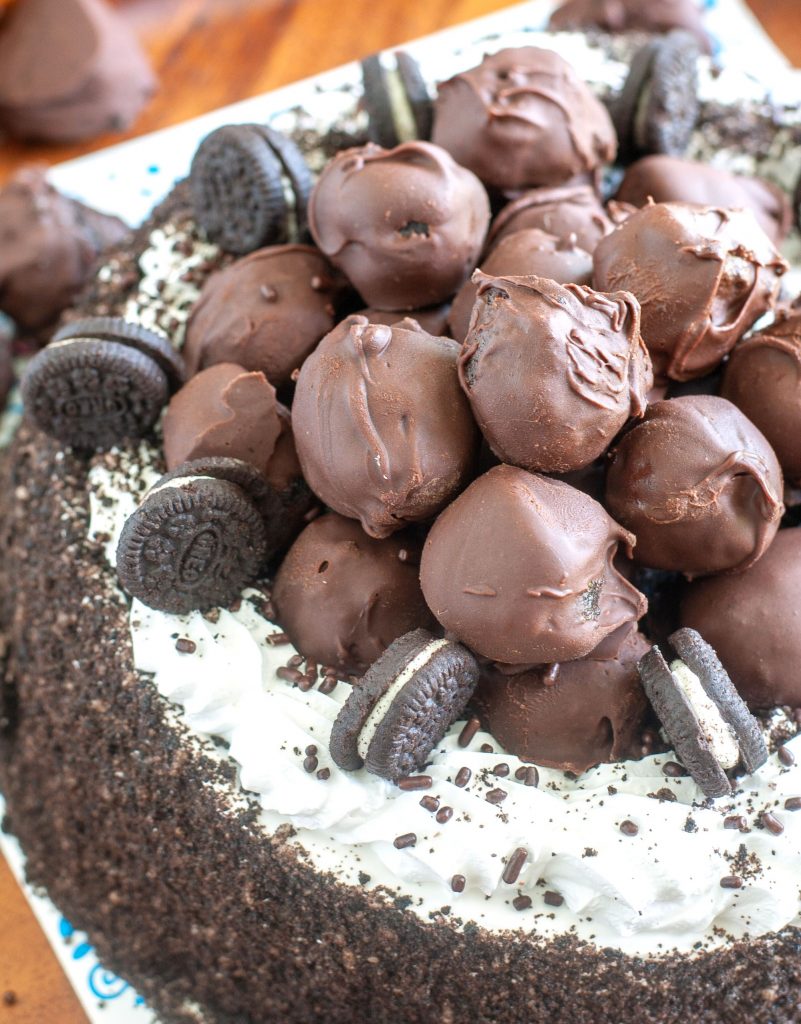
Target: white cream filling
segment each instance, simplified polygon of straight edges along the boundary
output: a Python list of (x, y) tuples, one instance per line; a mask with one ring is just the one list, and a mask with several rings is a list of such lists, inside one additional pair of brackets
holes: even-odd
[(362, 760), (366, 760), (369, 747), (379, 725), (386, 715), (397, 696), (415, 674), (427, 664), (436, 653), (447, 645), (447, 640), (435, 640), (422, 649), (407, 665), (376, 703), (363, 725), (357, 741), (357, 750)]
[(173, 488), (180, 488), (189, 484), (201, 481), (210, 481), (219, 479), (219, 478), (203, 475), (193, 475), (189, 476), (176, 477), (171, 479), (151, 488), (144, 497), (143, 501), (166, 489)]
[(383, 66), (393, 126), (400, 143), (414, 141), (419, 136), (412, 107), (399, 69), (394, 61), (390, 67)]
[(696, 715), (702, 732), (715, 758), (724, 769), (734, 768), (740, 760), (740, 747), (734, 730), (723, 718), (719, 710), (704, 690), (699, 678), (682, 660), (676, 658), (670, 665), (671, 674), (691, 705)]

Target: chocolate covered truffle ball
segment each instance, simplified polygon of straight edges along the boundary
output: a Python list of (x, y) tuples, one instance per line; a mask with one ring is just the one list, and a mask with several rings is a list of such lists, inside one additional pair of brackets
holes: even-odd
[(487, 185), (500, 190), (563, 184), (614, 159), (617, 147), (616, 135), (606, 109), (564, 59), (553, 51), (533, 47), (507, 48), (485, 57), (481, 64), (442, 83), (436, 100), (432, 140), (447, 149), (458, 163), (470, 169)]
[(0, 191), (0, 222), (2, 226), (2, 243), (0, 247), (0, 309), (26, 330), (38, 330), (53, 322), (88, 279), (98, 255), (106, 247), (120, 242), (127, 233), (127, 227), (117, 218), (104, 215), (60, 194), (47, 181), (42, 169), (33, 167), (18, 172)]
[(725, 370), (721, 394), (736, 405), (764, 435), (773, 448), (788, 482), (796, 486), (801, 484), (801, 312), (782, 310), (773, 324), (738, 344), (733, 351)]
[[(518, 231), (504, 237), (481, 263), (480, 268), (488, 276), (512, 276), (531, 275), (551, 279), (562, 284), (590, 285), (592, 280), (592, 256), (578, 246), (573, 239), (566, 241), (535, 228)], [(452, 336), (462, 342), (467, 334), (473, 308), (478, 290), (477, 284), (471, 280), (463, 285), (452, 304), (449, 321)]]
[(344, 515), (360, 520), (365, 531), (373, 537), (385, 537), (409, 523), (422, 522), (434, 516), (466, 485), (471, 476), (478, 445), (477, 431), (468, 403), (459, 386), (456, 365), (460, 347), (452, 339), (432, 337), (410, 318), (394, 326), (370, 325), (365, 317), (349, 316), (331, 332), (305, 362), (298, 378), (292, 412), (293, 426), (300, 462), (309, 485), (325, 504)]
[(746, 569), (762, 556), (776, 534), (783, 511), (781, 470), (771, 446), (754, 425), (730, 402), (713, 396), (695, 395), (662, 401), (650, 406), (643, 421), (628, 432), (615, 449), (607, 475), (606, 504), (613, 516), (636, 535), (635, 561), (651, 568), (678, 571), (690, 577)]
[(278, 621), (298, 650), (307, 658), (351, 674), (362, 674), (397, 637), (417, 628), (435, 629), (435, 622), (423, 599), (418, 577), (421, 544), (414, 536), (403, 533), (379, 541), (366, 535), (356, 521), (331, 513), (314, 520), (304, 529), (287, 554), (276, 576), (272, 596)]
[(169, 470), (186, 461), (209, 456), (225, 456), (246, 461), (264, 473), (274, 451), (281, 429), (275, 390), (262, 373), (249, 371), (235, 363), (220, 363), (197, 374), (171, 398), (164, 420), (164, 453)]
[(605, 291), (628, 290), (639, 299), (642, 310), (641, 332), (652, 356), (656, 376), (684, 381), (710, 373), (757, 318), (772, 308), (787, 266), (750, 211), (701, 206), (687, 203), (653, 203), (634, 213), (598, 244), (594, 254), (594, 286)]
[(614, 658), (598, 659), (592, 656), (555, 665), (544, 665), (516, 674), (503, 673), (492, 665), (484, 666), (473, 702), (487, 728), (508, 753), (542, 765), (580, 773), (599, 763), (642, 757), (642, 735), (648, 719), (649, 707), (637, 669), (637, 662), (652, 646), (641, 634), (633, 630), (626, 637)]
[(312, 247), (303, 245), (280, 245), (258, 250), (211, 276), (203, 288), (188, 324), (184, 353), (190, 374), (220, 362), (235, 362), (249, 370), (262, 371), (274, 385), (286, 382), (320, 340), (335, 324), (335, 300), (341, 287), (334, 270), (322, 254)]
[(608, 636), (640, 618), (646, 609), (645, 599), (618, 571), (613, 563), (620, 544), (630, 548), (635, 538), (611, 519), (600, 504), (569, 485), (504, 464), (490, 470), (478, 479), (440, 515), (427, 537), (421, 564), (421, 585), (428, 605), (446, 630), (477, 653), (496, 662), (525, 665), (567, 661), (586, 656)]
[(481, 182), (468, 170), (459, 166), (444, 149), (426, 142), (408, 142), (389, 151), (372, 144), (340, 152), (325, 168), (310, 198), (309, 225), (317, 245), (348, 277), (368, 305), (385, 310), (412, 310), (438, 304), (452, 297), (476, 265), (489, 222), (489, 201)]
[(681, 605), (681, 624), (695, 629), (713, 646), (740, 694), (752, 708), (770, 708), (780, 705), (801, 707), (801, 577), (801, 528), (780, 530), (771, 546), (761, 559), (745, 571), (736, 575), (712, 577), (688, 584)]
[(700, 7), (696, 0), (566, 0), (551, 16), (548, 27), (553, 30), (583, 30), (590, 27), (597, 27), (611, 33), (634, 31), (665, 33), (678, 28), (692, 33), (707, 52), (711, 52), (710, 39), (703, 26)]
[(778, 187), (762, 178), (736, 175), (715, 166), (672, 156), (658, 154), (644, 157), (628, 167), (617, 193), (617, 200), (641, 208), (651, 199), (656, 203), (678, 201), (735, 208), (750, 208), (763, 230), (775, 244), (780, 244), (789, 232), (792, 222), (792, 212), (788, 198)]
[(382, 311), (369, 307), (356, 311), (355, 315), (366, 317), (371, 324), (383, 324), (389, 326), (397, 325), (404, 319), (408, 317), (416, 321), (424, 331), (434, 336), (448, 336), (448, 318), (451, 307), (450, 303), (444, 303), (437, 306), (405, 313), (394, 311)]
[(537, 228), (555, 236), (566, 242), (572, 241), (586, 252), (593, 253), (600, 239), (614, 230), (614, 225), (600, 201), (594, 189), (587, 185), (570, 185), (554, 188), (538, 188), (527, 191), (504, 207), (492, 222), (487, 242), (488, 253), (508, 235), (527, 228)]
[(478, 293), (470, 328), (459, 359), (459, 378), (484, 437), (500, 460), (531, 470), (560, 474), (584, 467), (602, 454), (631, 416), (641, 417), (645, 411), (647, 394), (653, 382), (650, 359), (639, 332), (639, 305), (629, 293), (603, 294), (583, 285), (564, 285), (539, 277), (493, 277), (475, 272)]

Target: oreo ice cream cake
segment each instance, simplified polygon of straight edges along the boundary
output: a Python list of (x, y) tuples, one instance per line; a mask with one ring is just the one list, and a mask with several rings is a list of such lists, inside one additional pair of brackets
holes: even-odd
[[(30, 874), (167, 1022), (554, 1022), (793, 1021), (798, 1020), (801, 776), (796, 768), (801, 540), (787, 496), (798, 483), (791, 455), (721, 389), (716, 373), (761, 317), (779, 324), (766, 348), (792, 363), (801, 339), (784, 293), (789, 267), (776, 247), (788, 164), (801, 160), (793, 117), (782, 120), (787, 162), (749, 215), (674, 193), (655, 206), (614, 205), (597, 183), (615, 160), (619, 98), (635, 44), (630, 37), (533, 34), (492, 43), (493, 58), (456, 53), (454, 75), (424, 117), (417, 76), (404, 64), (416, 117), (399, 115), (397, 146), (376, 147), (354, 83), (348, 117), (312, 131), (313, 108), (263, 125), (232, 125), (206, 139), (190, 175), (107, 262), (26, 373), (27, 416), (2, 462), (4, 679), (0, 694), (0, 783)], [(492, 249), (491, 211), (550, 238), (549, 253), (574, 252), (579, 217), (594, 276), (557, 282), (541, 269), (542, 245), (475, 279), (476, 296), (464, 342), (427, 331), (419, 320), (452, 299)], [(672, 274), (615, 283), (632, 261), (636, 223)], [(763, 153), (730, 139), (714, 162), (771, 172)], [(365, 80), (391, 93), (366, 106), (382, 115), (401, 101), (372, 64)], [(254, 216), (226, 216), (228, 168)], [(670, 343), (650, 325), (673, 301), (681, 329)], [(590, 89), (557, 50), (606, 69)], [(677, 154), (683, 160), (706, 131), (704, 105)], [(464, 126), (456, 147), (441, 119), (456, 106)], [(545, 93), (550, 149), (540, 144)], [(501, 145), (526, 159), (492, 161)], [(702, 82), (708, 58), (694, 57)]]

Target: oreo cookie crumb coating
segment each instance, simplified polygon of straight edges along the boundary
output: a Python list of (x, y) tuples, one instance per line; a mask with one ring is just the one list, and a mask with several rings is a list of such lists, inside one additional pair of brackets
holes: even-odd
[(585, 658), (549, 665), (542, 665), (512, 674), (491, 664), (482, 665), (480, 683), (472, 702), (488, 729), (508, 753), (539, 764), (581, 773), (600, 762), (637, 759), (643, 755), (643, 734), (648, 720), (648, 704), (635, 666), (651, 644), (633, 628), (626, 636), (613, 657), (596, 658), (591, 654)]
[(481, 656), (498, 662), (519, 665), (550, 663), (584, 657), (615, 631), (633, 625), (646, 611), (646, 600), (613, 566), (619, 545), (632, 546), (634, 537), (615, 523), (595, 500), (564, 483), (508, 466), (498, 466), (481, 476), (441, 514), (430, 531), (424, 547), (420, 576), (424, 597), (443, 628)]
[(375, 537), (385, 537), (408, 524), (425, 522), (438, 513), (470, 481), (477, 452), (477, 430), (455, 372), (459, 346), (450, 339), (431, 337), (409, 318), (392, 327), (369, 324), (365, 317), (349, 316), (324, 339), (300, 370), (292, 410), (292, 423), (299, 459), (309, 486), (325, 504), (341, 514), (360, 520), (365, 531)]
[(320, 664), (334, 666), (345, 674), (362, 674), (397, 637), (417, 628), (436, 630), (436, 623), (423, 599), (418, 577), (422, 543), (414, 534), (400, 533), (379, 541), (367, 535), (355, 521), (330, 512), (308, 524), (288, 552), (275, 577), (272, 597), (277, 619), (297, 649)]
[(585, 286), (559, 284), (544, 277), (488, 276), (478, 271), (473, 276), (478, 290), (469, 329), (459, 359), (459, 378), (474, 415), (491, 449), (503, 461), (535, 472), (564, 473), (583, 468), (602, 455), (630, 418), (642, 418), (653, 379), (650, 358), (639, 332), (639, 305), (630, 293), (603, 294)]
[(599, 243), (594, 253), (594, 286), (603, 291), (630, 290), (641, 304), (641, 332), (650, 351), (657, 380), (666, 377), (683, 382), (712, 372), (752, 323), (773, 307), (780, 285), (780, 278), (789, 268), (749, 211), (697, 206), (689, 203), (656, 203), (635, 212)]
[(229, 604), (257, 577), (265, 559), (265, 531), (258, 509), (240, 488), (229, 482), (213, 478), (194, 477), (179, 479), (173, 478), (162, 485), (157, 484), (125, 523), (117, 548), (117, 570), (121, 584), (130, 595), (139, 599), (149, 607), (179, 615)]
[(303, 245), (285, 245), (263, 248), (221, 270), (206, 281), (189, 319), (184, 353), (190, 375), (220, 362), (236, 363), (251, 371), (261, 371), (275, 387), (284, 384), (336, 322), (335, 306), (344, 285), (324, 256), (312, 247)]
[(781, 529), (762, 558), (742, 573), (728, 576), (716, 576), (694, 581), (686, 586), (681, 596), (680, 623), (699, 632), (714, 649), (738, 691), (752, 709), (765, 709), (785, 705), (793, 708), (801, 707), (801, 678), (792, 667), (801, 663), (801, 528)]
[(395, 782), (423, 768), (436, 745), (462, 713), (475, 688), (480, 673), (475, 658), (461, 645), (435, 637), (421, 628), (396, 640), (370, 668), (341, 709), (331, 732), (331, 753), (336, 763), (348, 771), (364, 767), (371, 772)]
[(470, 171), (458, 165), (443, 148), (423, 142), (409, 142), (388, 151), (371, 144), (341, 152), (327, 165), (313, 191), (309, 207), (310, 230), (318, 247), (346, 275), (368, 305), (388, 310), (411, 310), (438, 304), (451, 298), (476, 265), (489, 223), (489, 202), (483, 186)]
[(611, 514), (637, 537), (634, 560), (651, 568), (681, 572), (691, 578), (712, 573), (744, 571), (762, 557), (776, 535), (784, 509), (782, 501), (783, 485), (781, 470), (773, 450), (758, 429), (730, 402), (713, 396), (697, 395), (661, 401), (649, 407), (643, 420), (624, 435), (612, 453), (606, 481), (606, 504)]
[(435, 104), (432, 140), (446, 149), (459, 164), (472, 170), (488, 187), (503, 190), (560, 185), (580, 176), (593, 173), (600, 165), (613, 161), (617, 148), (616, 135), (607, 111), (569, 64), (553, 51), (530, 47), (503, 49), (485, 57), (480, 65), (441, 83)]
[(300, 241), (305, 223), (306, 207), (312, 183), (311, 176), (301, 153), (292, 141), (264, 125), (240, 124), (224, 126), (213, 131), (202, 140), (193, 159), (189, 178), (195, 218), (210, 239), (228, 252), (246, 254), (267, 245)]

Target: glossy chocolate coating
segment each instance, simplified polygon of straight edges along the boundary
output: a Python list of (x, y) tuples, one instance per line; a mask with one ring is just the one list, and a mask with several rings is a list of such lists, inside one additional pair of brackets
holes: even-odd
[(644, 206), (650, 198), (656, 203), (677, 201), (708, 205), (751, 209), (760, 225), (771, 240), (778, 246), (787, 235), (792, 225), (792, 210), (787, 196), (776, 186), (762, 178), (737, 175), (712, 165), (672, 156), (658, 154), (644, 157), (628, 167), (617, 194), (617, 200), (638, 207)]
[(635, 538), (610, 518), (599, 503), (569, 485), (502, 464), (481, 476), (440, 515), (426, 539), (421, 566), (421, 583), (427, 603), (444, 628), (477, 653), (496, 662), (524, 665), (572, 660), (589, 654), (610, 634), (640, 618), (646, 609), (645, 599), (621, 575), (612, 563), (620, 545), (629, 546)]
[(189, 320), (184, 351), (190, 375), (219, 362), (235, 362), (249, 370), (262, 371), (274, 385), (285, 383), (336, 321), (334, 303), (341, 286), (333, 269), (323, 255), (312, 247), (303, 245), (280, 245), (257, 250), (209, 278)]
[(777, 532), (782, 513), (783, 476), (774, 452), (762, 434), (734, 405), (720, 397), (696, 395), (662, 401), (650, 406), (643, 421), (626, 433), (614, 451), (607, 475), (606, 504), (611, 514), (636, 535), (635, 561), (648, 567), (682, 572), (689, 577), (745, 569), (763, 555)]
[(591, 27), (597, 27), (611, 33), (638, 31), (665, 33), (675, 29), (682, 29), (692, 33), (702, 45), (707, 52), (711, 52), (710, 39), (703, 26), (700, 8), (696, 0), (567, 0), (550, 17), (549, 28), (553, 30), (581, 30)]
[(773, 306), (786, 264), (749, 211), (700, 206), (687, 203), (649, 204), (626, 219), (615, 231), (600, 242), (594, 254), (595, 287), (606, 291), (631, 290), (642, 306), (642, 333), (653, 359), (655, 376), (683, 381), (710, 373), (752, 324)]
[(492, 664), (483, 666), (479, 687), (472, 700), (487, 728), (507, 752), (538, 764), (580, 773), (599, 763), (637, 758), (642, 755), (642, 734), (648, 718), (649, 706), (637, 670), (637, 662), (652, 646), (642, 635), (632, 629), (613, 658), (601, 660), (592, 656), (555, 665), (544, 665), (513, 675), (500, 671)]
[(600, 201), (594, 189), (588, 185), (568, 185), (561, 187), (531, 189), (504, 207), (494, 219), (488, 236), (487, 250), (491, 252), (508, 234), (529, 228), (538, 228), (567, 242), (573, 240), (577, 246), (592, 254), (600, 240), (614, 229), (614, 225)]
[(443, 303), (438, 306), (402, 313), (395, 311), (383, 311), (368, 307), (357, 311), (354, 315), (365, 316), (371, 324), (383, 324), (389, 326), (398, 324), (407, 317), (416, 321), (424, 331), (434, 336), (448, 336), (448, 318), (451, 307), (450, 303)]
[(5, 130), (22, 138), (58, 142), (73, 141), (127, 128), (154, 90), (156, 82), (147, 60), (126, 17), (102, 0), (28, 0), (14, 4), (4, 13), (0, 41), (0, 120)]
[(449, 151), (459, 164), (470, 169), (487, 185), (501, 190), (560, 185), (614, 159), (617, 147), (616, 134), (606, 109), (568, 63), (553, 51), (533, 47), (507, 48), (485, 57), (480, 65), (441, 83), (435, 106), (432, 140)]
[[(538, 229), (531, 228), (515, 232), (504, 237), (481, 262), (480, 269), (488, 276), (511, 276), (532, 275), (551, 279), (562, 284), (571, 283), (581, 285), (590, 285), (592, 280), (592, 258), (590, 254), (576, 245), (574, 240), (565, 241)], [(452, 336), (461, 342), (466, 337), (474, 304), (479, 288), (472, 280), (465, 283), (457, 294), (452, 305), (449, 320)]]
[(385, 310), (412, 310), (439, 304), (451, 298), (477, 264), (489, 222), (489, 201), (481, 183), (471, 172), (457, 165), (444, 149), (425, 142), (408, 142), (389, 151), (372, 144), (341, 152), (326, 166), (310, 198), (309, 225), (317, 245), (348, 277), (368, 305)]
[(53, 322), (87, 280), (99, 253), (104, 247), (120, 242), (127, 233), (127, 227), (117, 218), (103, 215), (61, 195), (47, 182), (42, 168), (31, 167), (18, 172), (0, 191), (0, 221), (3, 233), (0, 248), (0, 308), (24, 329), (37, 330)]
[(681, 605), (681, 624), (694, 628), (713, 646), (741, 696), (754, 708), (770, 708), (780, 705), (801, 706), (801, 673), (797, 670), (801, 662), (801, 528), (788, 528), (780, 531), (764, 556), (750, 568), (737, 575), (712, 577), (687, 584)]
[(583, 285), (564, 285), (539, 277), (492, 277), (475, 272), (478, 293), (470, 328), (459, 359), (459, 378), (485, 439), (502, 461), (534, 471), (563, 473), (582, 468), (600, 456), (631, 417), (643, 417), (647, 394), (653, 382), (650, 359), (639, 332), (639, 305), (629, 293), (603, 294)]
[(380, 541), (366, 535), (357, 522), (331, 512), (313, 521), (304, 529), (287, 554), (276, 576), (272, 596), (279, 622), (302, 655), (320, 664), (334, 666), (347, 673), (362, 674), (396, 638), (416, 628), (437, 628), (423, 598), (418, 577), (421, 542), (405, 532)]
[(187, 461), (209, 456), (225, 456), (248, 462), (264, 474), (275, 449), (281, 430), (275, 391), (262, 373), (247, 371), (244, 367), (231, 363), (219, 363), (197, 374), (172, 397), (163, 424), (165, 457), (169, 471)]
[(735, 404), (762, 432), (773, 448), (788, 482), (795, 485), (801, 484), (801, 313), (782, 309), (772, 325), (754, 334), (736, 346), (725, 369), (721, 394)]
[(365, 317), (350, 316), (335, 328), (304, 363), (298, 379), (292, 411), (295, 440), (305, 478), (319, 498), (338, 513), (360, 520), (365, 531), (375, 537), (384, 537), (407, 524), (424, 521), (436, 515), (470, 480), (478, 447), (478, 433), (466, 399), (459, 386), (456, 366), (460, 346), (451, 339), (435, 338), (421, 330), (415, 320), (405, 320), (396, 326), (370, 325)]

